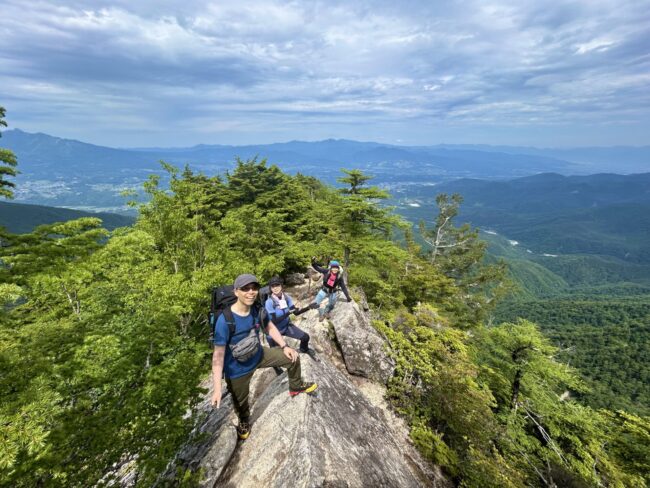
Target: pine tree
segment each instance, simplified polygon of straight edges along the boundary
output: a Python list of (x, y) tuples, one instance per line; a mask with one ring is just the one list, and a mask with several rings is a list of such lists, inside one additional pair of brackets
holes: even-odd
[(343, 196), (343, 205), (337, 210), (341, 228), (345, 234), (344, 245), (344, 267), (349, 268), (354, 241), (359, 242), (369, 235), (379, 235), (385, 238), (389, 238), (393, 227), (401, 224), (400, 220), (393, 215), (390, 208), (384, 208), (379, 205), (380, 201), (386, 199), (391, 195), (375, 186), (367, 186), (367, 182), (373, 178), (356, 169), (350, 170), (343, 169), (342, 172), (347, 175), (336, 180), (348, 186), (342, 188), (338, 191)]
[(475, 324), (482, 320), (494, 306), (497, 300), (506, 294), (510, 288), (509, 283), (506, 279), (507, 268), (505, 262), (501, 261), (491, 264), (486, 263), (485, 258), (487, 243), (479, 239), (479, 231), (466, 223), (456, 228), (454, 220), (458, 215), (463, 200), (460, 194), (449, 195), (442, 193), (435, 198), (439, 209), (433, 228), (427, 228), (426, 223), (421, 220), (419, 228), (421, 236), (430, 247), (426, 251), (430, 263), (448, 277), (453, 279), (462, 296), (458, 302), (458, 313), (465, 316), (465, 320)]
[[(0, 148), (0, 196), (10, 199), (13, 198), (13, 189), (16, 184), (6, 179), (7, 176), (14, 177), (16, 176), (18, 172), (15, 168), (17, 165), (17, 158), (13, 152), (4, 148)], [(5, 120), (6, 109), (0, 105), (0, 126), (7, 127), (7, 124)]]

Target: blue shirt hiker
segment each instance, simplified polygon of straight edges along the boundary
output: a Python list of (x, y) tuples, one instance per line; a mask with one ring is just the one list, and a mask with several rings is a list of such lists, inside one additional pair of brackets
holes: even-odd
[[(259, 328), (259, 315), (257, 309), (252, 308), (248, 316), (240, 316), (233, 312), (232, 314), (235, 324), (235, 333), (231, 339), (230, 335), (230, 331), (225, 315), (221, 314), (216, 321), (214, 339), (214, 345), (219, 346), (225, 346), (228, 344), (235, 344), (244, 339), (253, 327)], [(232, 355), (230, 348), (226, 346), (225, 350), (224, 367), (224, 377), (233, 379), (241, 377), (255, 370), (262, 358), (263, 352), (261, 346), (257, 354), (243, 363), (236, 360)]]
[[(310, 338), (309, 334), (302, 330), (291, 322), (290, 317), (291, 313), (299, 314), (310, 309), (308, 308), (297, 310), (291, 297), (283, 292), (283, 282), (277, 275), (269, 281), (269, 288), (271, 293), (265, 303), (265, 308), (271, 321), (275, 324), (281, 335), (299, 340), (300, 344), (299, 352), (306, 353), (313, 357), (313, 350), (308, 345)], [(270, 347), (276, 346), (275, 341), (267, 334), (267, 340)]]
[(282, 335), (285, 335), (286, 328), (290, 323), (290, 317), (291, 311), (296, 308), (291, 297), (285, 293), (281, 293), (279, 297), (272, 293), (266, 301), (265, 303), (265, 307), (269, 317), (273, 322)]

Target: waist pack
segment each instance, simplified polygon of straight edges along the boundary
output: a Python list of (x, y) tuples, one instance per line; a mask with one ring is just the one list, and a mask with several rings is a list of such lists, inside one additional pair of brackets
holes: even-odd
[[(258, 333), (257, 328), (253, 327), (245, 338), (235, 344), (229, 344), (232, 355), (238, 362), (244, 363), (254, 357), (258, 352), (261, 346)], [(231, 338), (234, 333), (234, 326), (231, 330)]]

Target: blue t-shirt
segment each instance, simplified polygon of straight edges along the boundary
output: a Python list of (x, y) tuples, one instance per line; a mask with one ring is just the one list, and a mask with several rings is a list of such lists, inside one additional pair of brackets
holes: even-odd
[(229, 327), (224, 314), (220, 314), (215, 326), (214, 345), (221, 346), (225, 346), (224, 370), (224, 374), (226, 378), (234, 379), (246, 375), (255, 369), (261, 360), (263, 355), (262, 347), (259, 348), (258, 353), (247, 361), (242, 363), (236, 360), (232, 355), (230, 348), (227, 344), (235, 344), (247, 337), (248, 333), (254, 325), (259, 326), (257, 310), (252, 308), (251, 313), (247, 316), (240, 316), (233, 312), (233, 316), (235, 324), (235, 333), (231, 340)]
[(290, 296), (283, 294), (283, 298), (286, 300), (287, 308), (280, 308), (278, 303), (273, 300), (272, 295), (265, 301), (265, 307), (269, 320), (273, 322), (281, 334), (283, 334), (290, 322), (290, 315), (289, 313), (290, 309), (294, 304)]

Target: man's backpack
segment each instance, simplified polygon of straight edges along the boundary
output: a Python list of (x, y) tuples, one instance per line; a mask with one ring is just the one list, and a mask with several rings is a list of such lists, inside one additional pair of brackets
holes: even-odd
[(225, 286), (213, 287), (211, 294), (211, 299), (210, 310), (208, 314), (208, 321), (210, 328), (210, 342), (213, 343), (216, 323), (218, 318), (223, 312), (237, 301), (237, 299), (234, 293), (234, 289), (233, 285), (223, 285)]
[(270, 296), (271, 292), (269, 286), (265, 286), (261, 288), (260, 289), (258, 295), (258, 299), (262, 308), (263, 308), (264, 310), (266, 301)]

